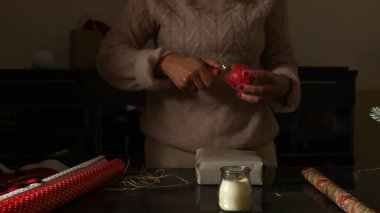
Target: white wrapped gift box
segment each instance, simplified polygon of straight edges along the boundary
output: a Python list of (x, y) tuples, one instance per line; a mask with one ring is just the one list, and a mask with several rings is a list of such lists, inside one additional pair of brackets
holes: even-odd
[(263, 163), (261, 158), (254, 151), (238, 150), (225, 149), (207, 148), (199, 148), (196, 153), (196, 171), (197, 183), (201, 185), (216, 185), (220, 184), (221, 177), (221, 173), (220, 168), (224, 166), (248, 166), (251, 170), (250, 176), (252, 185), (262, 185), (262, 175)]

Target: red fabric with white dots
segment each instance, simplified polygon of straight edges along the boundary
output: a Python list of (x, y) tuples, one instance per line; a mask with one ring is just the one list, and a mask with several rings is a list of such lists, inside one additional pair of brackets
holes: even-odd
[(0, 213), (19, 213), (32, 212), (30, 213), (39, 212), (50, 212), (68, 203), (73, 200), (98, 187), (122, 175), (125, 169), (125, 165), (123, 161), (119, 159), (115, 159), (84, 171), (64, 179), (63, 180), (48, 186), (28, 191), (15, 197), (12, 197), (0, 202)]

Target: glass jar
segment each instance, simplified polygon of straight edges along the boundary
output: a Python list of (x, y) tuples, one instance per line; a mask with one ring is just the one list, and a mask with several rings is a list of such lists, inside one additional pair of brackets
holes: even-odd
[(232, 212), (240, 211), (242, 212), (251, 210), (252, 196), (252, 189), (250, 177), (251, 168), (244, 166), (226, 166), (221, 168), (221, 181), (219, 187), (218, 193), (219, 199), (219, 207), (224, 211), (234, 211)]

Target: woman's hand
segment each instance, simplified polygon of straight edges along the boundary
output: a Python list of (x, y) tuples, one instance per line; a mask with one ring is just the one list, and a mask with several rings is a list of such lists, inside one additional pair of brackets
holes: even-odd
[(177, 88), (183, 90), (196, 91), (200, 90), (204, 90), (211, 86), (214, 79), (210, 71), (210, 70), (216, 62), (210, 60), (206, 61), (193, 57), (187, 57), (174, 54), (170, 54), (165, 56), (158, 65), (158, 71), (162, 74), (170, 78)]
[(244, 76), (253, 78), (251, 85), (239, 85), (238, 88), (238, 94), (237, 94), (239, 98), (253, 104), (267, 102), (279, 99), (288, 93), (290, 89), (291, 85), (290, 79), (287, 76), (273, 73), (268, 71), (259, 71), (247, 70), (243, 72)]

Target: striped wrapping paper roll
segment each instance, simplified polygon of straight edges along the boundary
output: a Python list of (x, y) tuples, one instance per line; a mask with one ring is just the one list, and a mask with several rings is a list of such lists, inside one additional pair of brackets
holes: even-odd
[(123, 161), (118, 159), (108, 161), (104, 159), (101, 161), (97, 160), (87, 165), (81, 166), (69, 172), (63, 172), (63, 175), (56, 175), (55, 178), (51, 178), (36, 187), (6, 198), (0, 201), (0, 213), (50, 212), (60, 207), (96, 188), (124, 174), (125, 169), (125, 165)]
[(368, 207), (349, 193), (336, 184), (321, 173), (317, 170), (313, 168), (306, 168), (301, 171), (306, 180), (308, 180), (312, 185), (336, 204), (343, 210), (348, 213), (376, 213), (376, 211)]

